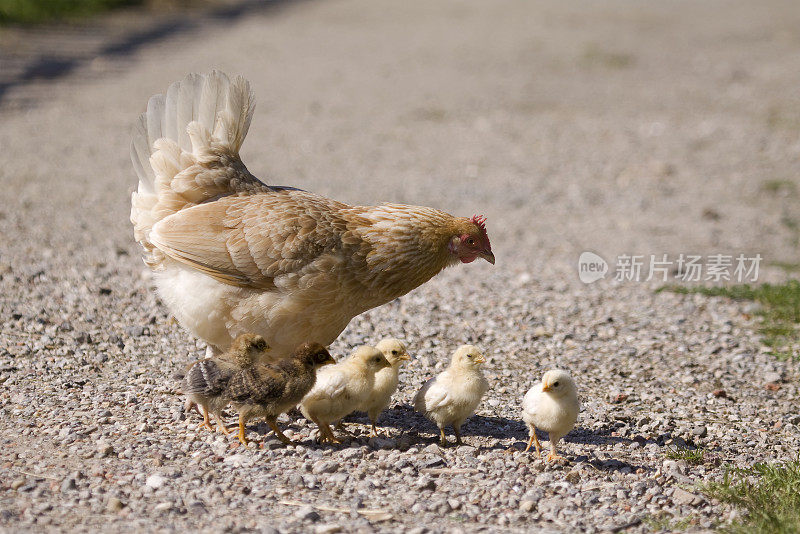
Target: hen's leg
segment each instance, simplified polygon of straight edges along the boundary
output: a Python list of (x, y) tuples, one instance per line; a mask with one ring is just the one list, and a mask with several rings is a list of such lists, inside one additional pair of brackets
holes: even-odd
[(275, 418), (267, 418), (266, 420), (268, 424), (275, 434), (278, 439), (283, 443), (287, 445), (293, 443), (281, 430), (278, 426)]

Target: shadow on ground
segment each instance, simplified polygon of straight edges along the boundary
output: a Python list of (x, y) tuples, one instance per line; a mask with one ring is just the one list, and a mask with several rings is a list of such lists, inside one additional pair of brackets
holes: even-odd
[[(181, 13), (165, 18), (161, 16), (154, 17), (152, 23), (147, 25), (142, 29), (134, 30), (117, 38), (110, 38), (97, 48), (89, 51), (83, 50), (70, 52), (64, 48), (54, 51), (50, 49), (26, 60), (23, 67), (12, 73), (6, 72), (6, 76), (0, 76), (0, 105), (11, 89), (36, 81), (52, 81), (67, 75), (85, 64), (98, 59), (112, 60), (130, 56), (142, 48), (179, 35), (196, 31), (209, 24), (230, 24), (245, 16), (279, 9), (301, 0), (242, 0), (233, 4), (204, 10), (193, 14)], [(86, 25), (85, 34), (97, 32), (99, 23)], [(36, 39), (36, 32), (47, 32), (49, 28), (38, 28), (31, 31), (30, 38)], [(5, 51), (0, 48), (0, 60)]]

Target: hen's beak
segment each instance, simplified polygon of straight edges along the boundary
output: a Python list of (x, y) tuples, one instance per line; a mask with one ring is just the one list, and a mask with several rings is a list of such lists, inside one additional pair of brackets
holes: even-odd
[(549, 384), (543, 384), (542, 391), (544, 392), (548, 392), (552, 389)]
[(495, 264), (495, 257), (491, 250), (485, 250), (479, 254), (479, 256), (488, 262), (493, 265)]

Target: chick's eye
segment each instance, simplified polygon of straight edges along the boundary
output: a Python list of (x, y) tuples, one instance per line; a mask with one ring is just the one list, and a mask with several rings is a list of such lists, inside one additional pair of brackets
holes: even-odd
[(395, 355), (399, 354), (398, 353), (398, 351), (396, 350), (392, 350), (392, 354)]
[(553, 383), (553, 387), (557, 387), (559, 386), (559, 382), (557, 381)]

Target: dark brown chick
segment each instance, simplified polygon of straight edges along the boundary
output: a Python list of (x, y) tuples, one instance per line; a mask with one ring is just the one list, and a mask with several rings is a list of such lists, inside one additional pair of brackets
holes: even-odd
[(269, 347), (263, 337), (253, 334), (244, 334), (237, 337), (228, 351), (217, 357), (209, 358), (195, 362), (189, 367), (183, 380), (183, 391), (187, 396), (189, 402), (195, 403), (201, 407), (204, 420), (199, 426), (213, 431), (210, 421), (209, 412), (214, 415), (219, 430), (226, 434), (230, 433), (222, 422), (221, 412), (231, 400), (224, 394), (230, 380), (238, 371), (252, 366), (264, 352), (268, 351)]
[(255, 417), (264, 417), (272, 430), (283, 443), (288, 444), (292, 441), (282, 433), (276, 422), (277, 417), (298, 404), (312, 388), (316, 380), (316, 371), (321, 366), (335, 363), (327, 349), (318, 343), (304, 343), (297, 348), (288, 359), (270, 363), (257, 364), (237, 371), (229, 380), (224, 396), (229, 399), (239, 414), (239, 441), (246, 446), (245, 427), (248, 420)]

